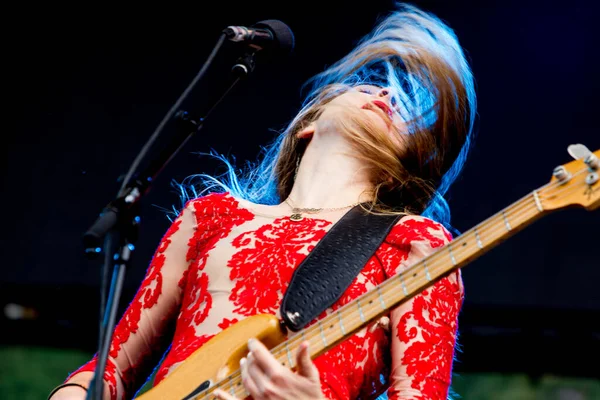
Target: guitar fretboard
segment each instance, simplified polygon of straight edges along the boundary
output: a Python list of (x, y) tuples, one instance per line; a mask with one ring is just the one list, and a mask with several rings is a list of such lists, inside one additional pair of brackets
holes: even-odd
[(302, 341), (308, 341), (312, 359), (316, 357), (396, 306), (409, 299), (451, 272), (465, 265), (483, 254), (540, 217), (544, 211), (538, 193), (534, 192), (494, 215), (437, 250), (434, 254), (414, 264), (404, 271), (392, 277), (368, 292), (296, 334), (288, 340), (272, 349), (274, 355), (284, 366), (295, 368), (295, 350)]

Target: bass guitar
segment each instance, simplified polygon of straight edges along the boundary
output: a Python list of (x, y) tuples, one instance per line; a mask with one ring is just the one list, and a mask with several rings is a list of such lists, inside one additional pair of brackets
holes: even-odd
[(138, 396), (137, 400), (191, 400), (216, 398), (212, 393), (217, 387), (240, 398), (249, 396), (242, 384), (239, 360), (248, 354), (247, 341), (253, 337), (259, 339), (281, 364), (291, 369), (296, 367), (292, 352), (304, 339), (310, 342), (309, 350), (312, 360), (362, 328), (457, 269), (466, 265), (543, 216), (553, 211), (578, 206), (591, 211), (600, 207), (600, 149), (592, 153), (582, 144), (568, 146), (568, 151), (575, 160), (555, 168), (550, 181), (464, 233), (425, 258), (342, 307), (330, 315), (289, 337), (285, 328), (276, 316), (265, 314), (249, 317), (231, 326), (215, 336), (190, 356), (156, 386)]

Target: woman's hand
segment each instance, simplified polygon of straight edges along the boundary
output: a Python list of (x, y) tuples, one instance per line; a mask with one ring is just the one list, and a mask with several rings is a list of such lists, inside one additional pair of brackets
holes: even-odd
[[(248, 345), (250, 352), (247, 358), (240, 361), (242, 381), (245, 388), (254, 400), (273, 399), (281, 400), (288, 399), (300, 400), (305, 399), (316, 400), (324, 398), (321, 391), (319, 372), (310, 358), (307, 341), (300, 344), (297, 354), (297, 369), (296, 373), (281, 365), (263, 344), (255, 339), (250, 339)], [(218, 389), (212, 393), (222, 400), (239, 400), (222, 390)]]

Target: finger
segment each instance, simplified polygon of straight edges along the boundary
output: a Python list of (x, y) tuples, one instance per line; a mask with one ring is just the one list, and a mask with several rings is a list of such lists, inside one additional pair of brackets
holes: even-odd
[(386, 331), (390, 331), (389, 330), (390, 319), (387, 316), (382, 316), (378, 322), (378, 325)]
[(266, 397), (270, 398), (279, 394), (275, 384), (260, 368), (256, 363), (253, 354), (250, 354), (248, 358), (247, 367), (247, 372), (249, 377), (251, 381), (255, 386), (257, 390), (260, 397)]
[(239, 399), (220, 389), (215, 389), (213, 392), (213, 396), (214, 394), (217, 398), (225, 400), (239, 400)]
[(252, 378), (249, 373), (249, 368), (250, 366), (247, 358), (242, 358), (240, 361), (242, 382), (246, 390), (252, 397), (257, 399), (262, 396), (256, 384)]
[(313, 381), (319, 381), (319, 372), (310, 357), (309, 346), (309, 341), (305, 341), (300, 344), (297, 354), (297, 363), (298, 367), (297, 371), (299, 375), (303, 376)]
[(266, 347), (259, 340), (253, 339), (248, 340), (248, 347), (254, 359), (253, 361), (262, 371), (267, 377), (271, 378), (277, 374), (279, 375), (283, 374), (283, 368), (280, 364)]
[(375, 332), (375, 331), (380, 328), (384, 330), (382, 331), (389, 332), (390, 326), (389, 328), (390, 321), (388, 317), (386, 316), (382, 316), (374, 325), (373, 323), (369, 329), (370, 334), (371, 333)]

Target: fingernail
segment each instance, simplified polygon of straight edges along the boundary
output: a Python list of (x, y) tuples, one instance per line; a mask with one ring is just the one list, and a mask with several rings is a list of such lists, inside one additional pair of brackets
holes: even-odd
[(241, 358), (240, 361), (240, 366), (243, 366), (246, 362), (246, 358)]
[(249, 338), (247, 345), (250, 351), (251, 351), (255, 350), (256, 346), (255, 339), (251, 338), (250, 340)]

